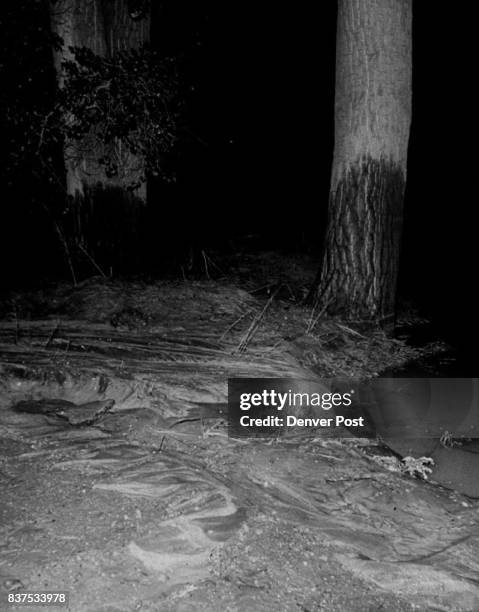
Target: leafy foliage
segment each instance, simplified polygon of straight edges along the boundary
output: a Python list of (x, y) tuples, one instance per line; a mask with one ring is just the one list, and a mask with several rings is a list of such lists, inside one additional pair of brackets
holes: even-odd
[[(63, 62), (64, 81), (51, 117), (47, 118), (45, 127), (53, 139), (60, 134), (69, 142), (75, 142), (75, 151), (83, 156), (96, 155), (96, 161), (103, 169), (107, 178), (128, 176), (132, 157), (141, 160), (140, 166), (145, 171), (136, 177), (141, 183), (149, 173), (154, 176), (163, 175), (162, 161), (175, 142), (176, 114), (172, 111), (175, 101), (176, 83), (173, 60), (160, 60), (155, 53), (146, 48), (119, 53), (113, 59), (101, 57), (86, 48), (70, 48), (74, 59)], [(137, 187), (137, 183), (131, 183), (129, 187)]]
[[(48, 17), (41, 2), (19, 0), (18, 6), (8, 2), (9, 10), (0, 21), (5, 33), (0, 42), (3, 57), (10, 59), (0, 63), (3, 82), (10, 84), (0, 92), (0, 109), (3, 120), (3, 142), (0, 174), (8, 185), (22, 183), (25, 172), (62, 189), (61, 151), (64, 144), (69, 156), (88, 159), (90, 167), (129, 188), (135, 188), (150, 175), (174, 181), (173, 175), (164, 170), (165, 154), (174, 146), (178, 111), (177, 80), (174, 60), (162, 58), (147, 48), (119, 53), (113, 58), (100, 57), (84, 47), (69, 49), (69, 60), (62, 64), (63, 75), (61, 86), (57, 86), (52, 58), (52, 49), (60, 50), (62, 40), (50, 32)], [(132, 173), (132, 163), (137, 165)]]

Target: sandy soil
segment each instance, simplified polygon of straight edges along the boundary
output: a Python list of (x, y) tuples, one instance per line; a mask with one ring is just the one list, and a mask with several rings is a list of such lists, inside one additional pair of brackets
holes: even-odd
[(338, 328), (336, 322), (320, 322), (312, 329), (300, 305), (280, 299), (265, 310), (268, 298), (261, 299), (242, 289), (215, 283), (122, 284), (104, 281), (86, 284), (74, 291), (62, 289), (43, 297), (44, 311), (38, 294), (16, 296), (14, 316), (5, 312), (0, 328), (0, 597), (5, 610), (8, 594), (26, 591), (69, 591), (69, 610), (90, 612), (125, 611), (340, 611), (479, 610), (479, 503), (445, 488), (387, 469), (395, 460), (377, 460), (385, 451), (372, 440), (326, 440), (319, 435), (294, 435), (274, 440), (228, 439), (224, 414), (227, 376), (293, 376), (336, 373), (373, 376), (387, 353), (390, 365), (412, 356), (402, 342), (385, 340), (379, 332), (363, 333)]

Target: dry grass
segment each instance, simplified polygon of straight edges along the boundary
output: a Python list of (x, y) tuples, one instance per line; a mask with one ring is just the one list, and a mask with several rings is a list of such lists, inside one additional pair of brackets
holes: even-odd
[[(265, 253), (242, 258), (242, 267), (231, 267), (228, 277), (215, 280), (168, 280), (149, 282), (112, 280), (96, 277), (83, 282), (74, 288), (66, 284), (9, 296), (3, 302), (3, 323), (0, 330), (4, 341), (43, 344), (45, 348), (68, 350), (68, 342), (91, 347), (94, 352), (112, 355), (117, 350), (131, 356), (160, 359), (179, 363), (231, 359), (234, 354), (241, 360), (262, 359), (276, 364), (296, 363), (322, 377), (345, 376), (367, 378), (442, 349), (440, 345), (430, 345), (419, 348), (409, 347), (404, 340), (390, 337), (381, 329), (360, 330), (336, 318), (329, 318), (300, 304), (313, 278), (314, 268), (310, 261), (301, 269), (300, 260)], [(222, 270), (228, 267), (221, 261)]]

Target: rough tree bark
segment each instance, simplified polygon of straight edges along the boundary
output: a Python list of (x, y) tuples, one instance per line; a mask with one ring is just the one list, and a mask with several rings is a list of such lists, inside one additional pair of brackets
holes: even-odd
[[(66, 142), (64, 146), (64, 157), (66, 173), (66, 186), (75, 218), (77, 239), (94, 251), (96, 245), (110, 243), (107, 249), (110, 253), (119, 252), (137, 226), (138, 208), (146, 202), (146, 183), (142, 181), (141, 186), (132, 191), (125, 188), (139, 180), (144, 174), (144, 163), (141, 157), (133, 155), (123, 147), (121, 141), (117, 140), (114, 145), (114, 155), (121, 160), (119, 175), (108, 179), (98, 161), (102, 154), (92, 133), (92, 138), (86, 137), (81, 142), (75, 141)], [(73, 59), (69, 47), (85, 47), (102, 57), (113, 57), (118, 52), (139, 48), (150, 40), (150, 13), (139, 17), (131, 12), (131, 3), (127, 0), (50, 0), (50, 16), (52, 31), (60, 36), (64, 42), (62, 49), (53, 55), (60, 87), (63, 79), (61, 64), (63, 60)], [(113, 231), (110, 237), (101, 236), (105, 226)]]
[(412, 0), (338, 0), (335, 109), (335, 143), (329, 201), (329, 216), (322, 264), (313, 294), (316, 307), (331, 314), (338, 314), (350, 320), (388, 320), (394, 314), (402, 226), (404, 189), (406, 184), (407, 154), (411, 115), (412, 43)]

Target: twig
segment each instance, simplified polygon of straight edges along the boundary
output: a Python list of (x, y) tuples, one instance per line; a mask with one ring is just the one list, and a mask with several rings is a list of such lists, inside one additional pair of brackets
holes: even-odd
[(206, 255), (207, 259), (210, 263), (213, 266), (222, 274), (224, 275), (225, 273), (215, 262), (209, 255)]
[[(70, 270), (72, 278), (73, 284), (76, 288), (77, 284), (77, 280), (72, 261), (70, 250), (66, 239), (61, 229), (57, 223), (52, 216), (52, 221), (55, 227), (57, 233), (59, 237), (61, 243), (64, 249), (67, 260)], [(45, 207), (48, 213), (50, 214), (47, 208)]]
[(311, 333), (318, 322), (323, 315), (327, 310), (332, 300), (333, 299), (329, 299), (323, 307), (319, 312), (317, 316), (313, 319), (314, 313), (316, 306), (313, 307), (311, 314), (310, 320), (307, 328), (306, 333)]
[(268, 300), (261, 312), (256, 315), (246, 333), (241, 340), (237, 348), (232, 352), (244, 352), (257, 330), (266, 312), (272, 303), (281, 286), (279, 285)]
[(289, 284), (290, 283), (285, 283), (285, 286), (288, 290), (293, 301), (296, 301), (296, 297), (294, 293)]
[(355, 330), (343, 324), (336, 322), (336, 326), (345, 331), (353, 335), (357, 336), (361, 338), (366, 339), (366, 337)]
[(81, 251), (88, 259), (99, 273), (100, 273), (102, 277), (106, 279), (108, 277), (107, 276), (93, 258), (86, 250), (80, 242), (78, 240), (77, 245), (77, 246)]
[(228, 327), (220, 337), (220, 341), (224, 339), (227, 334), (242, 320), (249, 314), (251, 313), (251, 310), (249, 310), (244, 313), (229, 326)]
[(205, 268), (205, 272), (206, 276), (210, 281), (210, 277), (208, 269), (207, 257), (204, 250), (201, 251), (201, 252), (204, 262)]
[(276, 283), (268, 283), (250, 291), (248, 292), (252, 295), (259, 292), (264, 290), (265, 289), (269, 289), (274, 286), (278, 284)]
[(48, 339), (46, 343), (45, 344), (45, 348), (48, 348), (53, 340), (54, 337), (59, 328), (59, 322), (57, 321), (55, 326), (50, 334)]
[(50, 118), (54, 113), (54, 109), (45, 116), (42, 122), (38, 144), (37, 143), (36, 155), (38, 155), (43, 144), (43, 141), (45, 132), (48, 122)]

